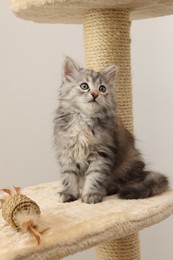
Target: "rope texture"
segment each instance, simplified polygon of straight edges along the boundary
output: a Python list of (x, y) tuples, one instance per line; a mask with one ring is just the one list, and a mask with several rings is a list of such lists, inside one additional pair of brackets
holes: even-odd
[(136, 234), (134, 234), (127, 237), (122, 238), (115, 241), (110, 241), (106, 243), (102, 244), (96, 248), (96, 259), (99, 260), (140, 260), (140, 253), (138, 235)]
[(132, 101), (131, 86), (130, 54), (130, 30), (129, 11), (126, 9), (120, 9), (116, 10), (112, 9), (108, 9), (104, 10), (93, 10), (87, 13), (84, 17), (84, 38), (86, 63), (86, 67), (99, 71), (110, 65), (115, 64), (118, 66), (118, 81), (116, 85), (116, 94), (118, 106), (118, 113), (121, 120), (124, 125), (129, 131), (133, 131)]
[(13, 227), (17, 228), (18, 227), (16, 223), (15, 222), (15, 214), (23, 209), (27, 209), (32, 208), (38, 215), (40, 214), (40, 210), (38, 205), (33, 201), (29, 198), (24, 195), (20, 194), (14, 194), (16, 195), (9, 196), (5, 201), (2, 206), (2, 215), (4, 219), (7, 223)]
[[(118, 67), (118, 80), (115, 88), (118, 107), (118, 115), (126, 128), (133, 133), (132, 99), (131, 83), (130, 42), (130, 32), (129, 11), (128, 9), (107, 9), (105, 10), (93, 10), (87, 13), (84, 17), (84, 37), (86, 65), (89, 68), (99, 71), (112, 64), (116, 64)], [(127, 237), (101, 244), (96, 248), (96, 256), (97, 260), (140, 260), (140, 254), (138, 234), (137, 233)]]

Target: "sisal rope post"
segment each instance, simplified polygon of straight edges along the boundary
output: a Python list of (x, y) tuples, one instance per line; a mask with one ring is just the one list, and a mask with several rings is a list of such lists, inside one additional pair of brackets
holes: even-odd
[(132, 235), (112, 241), (106, 242), (100, 245), (96, 248), (96, 259), (99, 260), (140, 260), (140, 255), (139, 242), (138, 235), (136, 234), (134, 234)]
[[(118, 115), (126, 128), (131, 132), (133, 132), (132, 96), (131, 79), (131, 70), (130, 47), (130, 32), (129, 9), (102, 9), (100, 10), (94, 10), (90, 11), (85, 15), (83, 20), (85, 52), (85, 59), (86, 67), (99, 71), (110, 65), (115, 64), (118, 66), (118, 81), (116, 85), (116, 97), (118, 105)], [(96, 260), (140, 260), (140, 251), (138, 233), (126, 237), (103, 243), (96, 248)]]
[(119, 9), (117, 10), (108, 9), (104, 10), (95, 10), (91, 11), (85, 15), (83, 20), (84, 32), (85, 58), (86, 67), (99, 71), (110, 65), (115, 64), (118, 66), (118, 81), (116, 85), (116, 95), (118, 106), (118, 111), (122, 122), (127, 129), (132, 132), (133, 130), (132, 98), (131, 85), (131, 76), (130, 43), (130, 30), (129, 11), (126, 9)]

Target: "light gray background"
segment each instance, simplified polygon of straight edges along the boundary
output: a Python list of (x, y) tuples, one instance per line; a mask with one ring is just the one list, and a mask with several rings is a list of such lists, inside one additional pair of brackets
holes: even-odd
[[(82, 25), (61, 25), (37, 24), (17, 19), (11, 12), (6, 1), (0, 1), (0, 8), (0, 187), (8, 187), (12, 185), (27, 186), (57, 180), (58, 176), (52, 141), (52, 120), (57, 101), (57, 90), (61, 80), (61, 67), (65, 55), (71, 56), (83, 65), (83, 56)], [(173, 171), (173, 74), (173, 16), (137, 21), (133, 22), (131, 33), (132, 43), (132, 76), (133, 80), (134, 116), (135, 133), (138, 146), (141, 150), (150, 168), (166, 173), (172, 181)], [(168, 219), (160, 224), (141, 232), (142, 250), (142, 260), (173, 260), (173, 216)], [(94, 259), (94, 250), (89, 250), (65, 259), (72, 260), (76, 259), (90, 260)]]

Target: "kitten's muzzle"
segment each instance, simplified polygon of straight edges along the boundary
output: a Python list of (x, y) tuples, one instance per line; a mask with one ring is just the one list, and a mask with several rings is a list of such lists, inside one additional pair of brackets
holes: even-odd
[(93, 101), (97, 100), (96, 99), (99, 95), (100, 94), (96, 91), (92, 91), (91, 94), (93, 98)]

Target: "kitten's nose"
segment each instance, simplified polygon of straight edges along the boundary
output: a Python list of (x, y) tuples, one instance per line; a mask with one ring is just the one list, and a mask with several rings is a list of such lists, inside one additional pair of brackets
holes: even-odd
[(93, 96), (94, 100), (99, 96), (99, 93), (96, 91), (92, 91), (91, 94)]

